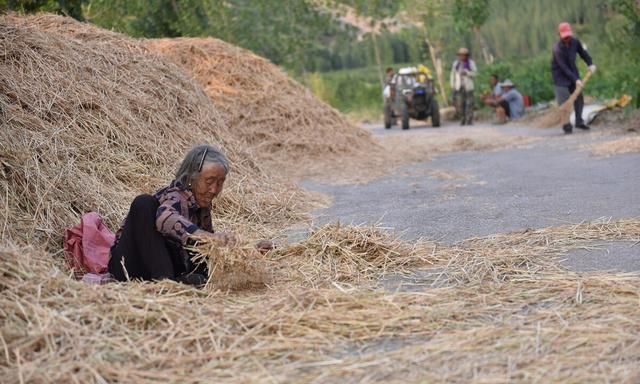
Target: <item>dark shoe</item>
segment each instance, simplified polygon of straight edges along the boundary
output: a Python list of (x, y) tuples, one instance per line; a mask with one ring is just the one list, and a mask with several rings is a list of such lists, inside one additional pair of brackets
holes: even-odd
[(463, 126), (466, 124), (464, 120), (462, 121), (461, 121), (460, 125)]
[(197, 273), (191, 273), (189, 274), (183, 274), (177, 277), (175, 281), (188, 285), (193, 285), (191, 286), (201, 287), (205, 285), (207, 281), (207, 277), (205, 275)]
[(589, 130), (590, 128), (590, 127), (583, 123), (579, 123), (581, 124), (577, 124), (575, 127), (579, 129), (585, 130)]
[(564, 125), (563, 126), (562, 128), (565, 134), (571, 134), (573, 129), (572, 125), (568, 123)]

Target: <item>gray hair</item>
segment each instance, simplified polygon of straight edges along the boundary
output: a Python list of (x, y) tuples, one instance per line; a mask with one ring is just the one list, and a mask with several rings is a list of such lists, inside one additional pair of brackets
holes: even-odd
[(177, 171), (175, 176), (175, 180), (181, 183), (183, 186), (188, 187), (195, 181), (201, 170), (200, 165), (204, 158), (204, 163), (213, 163), (223, 165), (226, 175), (230, 170), (230, 166), (227, 157), (216, 146), (205, 144), (195, 146), (187, 153)]

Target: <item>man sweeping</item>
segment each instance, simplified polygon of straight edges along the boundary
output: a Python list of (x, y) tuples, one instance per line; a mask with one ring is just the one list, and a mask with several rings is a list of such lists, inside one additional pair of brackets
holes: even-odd
[[(556, 102), (560, 105), (569, 99), (572, 93), (578, 88), (582, 89), (582, 82), (576, 64), (576, 58), (578, 54), (585, 62), (588, 66), (589, 71), (595, 72), (596, 68), (589, 53), (585, 50), (581, 42), (573, 36), (571, 25), (567, 22), (559, 23), (558, 30), (561, 40), (554, 45), (551, 67), (552, 76), (555, 86)], [(590, 128), (584, 123), (582, 116), (584, 100), (581, 92), (574, 102), (575, 118), (575, 127), (580, 129), (587, 130)], [(573, 128), (571, 124), (567, 123), (562, 127), (564, 132), (568, 134), (572, 133)]]

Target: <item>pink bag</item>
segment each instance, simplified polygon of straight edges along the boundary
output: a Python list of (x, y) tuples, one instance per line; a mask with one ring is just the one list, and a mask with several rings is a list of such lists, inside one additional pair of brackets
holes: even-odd
[(64, 242), (64, 248), (67, 259), (71, 267), (76, 274), (90, 273), (99, 274), (107, 272), (107, 267), (110, 256), (110, 248), (115, 240), (115, 235), (104, 225), (100, 216), (94, 212), (90, 212), (83, 215), (80, 224), (71, 228), (65, 229)]

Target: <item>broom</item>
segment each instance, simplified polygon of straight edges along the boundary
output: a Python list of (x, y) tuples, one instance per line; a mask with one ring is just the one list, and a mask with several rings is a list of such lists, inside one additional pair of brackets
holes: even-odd
[(576, 90), (571, 95), (562, 105), (537, 119), (534, 123), (538, 128), (549, 128), (561, 126), (569, 121), (570, 115), (573, 110), (573, 104), (580, 94), (593, 73), (588, 70), (582, 82), (582, 87), (576, 87)]

